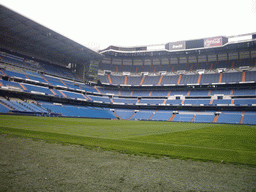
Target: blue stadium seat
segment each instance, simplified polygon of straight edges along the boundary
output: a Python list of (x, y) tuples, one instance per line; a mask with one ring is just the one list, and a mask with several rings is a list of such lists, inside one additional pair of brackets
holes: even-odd
[(201, 75), (201, 79), (200, 84), (208, 84), (217, 83), (219, 82), (219, 78), (220, 74), (219, 73), (215, 73), (213, 74), (203, 74)]
[(250, 105), (255, 104), (256, 106), (256, 99), (235, 99), (234, 102), (235, 105)]
[(163, 97), (164, 95), (164, 97), (168, 96), (169, 91), (152, 91), (151, 97)]
[(173, 84), (176, 85), (178, 81), (179, 77), (178, 75), (173, 75), (171, 76), (163, 76), (161, 83), (161, 85)]
[(140, 85), (142, 78), (142, 76), (127, 76), (127, 85), (132, 85), (132, 86), (136, 85)]
[(241, 119), (241, 112), (222, 112), (219, 116), (217, 122), (218, 123), (228, 123), (235, 124), (239, 124)]
[(242, 73), (240, 72), (235, 72), (231, 73), (223, 73), (222, 78), (222, 82), (224, 82), (228, 84), (229, 83), (233, 82), (237, 83), (242, 82)]
[(188, 84), (197, 84), (199, 75), (182, 75), (180, 83), (181, 84), (187, 85)]
[(208, 99), (186, 99), (184, 102), (185, 106), (186, 104), (197, 105), (205, 105), (210, 104), (210, 101), (212, 100)]
[(181, 105), (182, 101), (183, 100), (169, 100), (169, 98), (166, 102), (166, 104), (175, 105)]
[(152, 117), (151, 120), (160, 121), (168, 121), (172, 115), (172, 111), (164, 111), (166, 110), (162, 111), (159, 110), (156, 112), (155, 113)]
[[(8, 113), (10, 110), (0, 103), (0, 113)], [(1, 101), (0, 100), (0, 102), (1, 102)]]
[(129, 110), (121, 109), (123, 110), (117, 109), (119, 110), (115, 110), (115, 112), (120, 118), (121, 116), (121, 120), (122, 119), (128, 120), (134, 113), (134, 110)]
[(226, 105), (231, 104), (231, 99), (220, 99), (216, 100), (213, 100), (213, 103), (211, 104), (215, 105), (219, 105), (223, 104)]
[(246, 81), (256, 81), (256, 71), (246, 71), (245, 80)]
[(194, 114), (176, 114), (176, 115), (173, 120), (175, 122), (190, 122), (194, 116)]
[(143, 85), (158, 85), (159, 79), (160, 81), (160, 76), (145, 76), (145, 78), (143, 82)]
[(155, 105), (158, 105), (163, 104), (164, 100), (165, 99), (141, 99), (139, 103), (145, 103), (149, 105), (153, 105), (151, 104)]
[(134, 98), (115, 98), (114, 96), (113, 100), (114, 102), (119, 103), (132, 104), (136, 104), (138, 100), (137, 98), (132, 99)]
[(241, 123), (246, 124), (256, 124), (256, 117), (255, 119), (256, 115), (256, 112), (245, 112), (244, 115), (243, 122)]
[(134, 91), (132, 96), (149, 96), (149, 95), (151, 91)]
[(195, 117), (194, 121), (192, 122), (205, 123), (212, 123), (215, 116), (213, 113), (212, 115), (205, 113), (207, 114), (197, 114)]
[(255, 89), (234, 89), (233, 91), (233, 95), (238, 96), (238, 95), (241, 96), (255, 96)]
[(77, 99), (79, 99), (77, 98), (85, 100), (85, 98), (82, 94), (78, 93), (76, 93), (68, 91), (62, 91), (67, 97)]
[(125, 80), (125, 76), (118, 76), (110, 75), (112, 83), (113, 84), (119, 85), (124, 84)]
[(209, 90), (193, 90), (191, 91), (189, 96), (208, 96), (209, 92)]
[(110, 83), (107, 76), (105, 75), (100, 75), (98, 76), (101, 83)]
[(134, 116), (132, 116), (131, 120), (149, 120), (149, 118), (153, 115), (154, 111), (155, 110), (141, 110), (137, 112), (136, 112)]

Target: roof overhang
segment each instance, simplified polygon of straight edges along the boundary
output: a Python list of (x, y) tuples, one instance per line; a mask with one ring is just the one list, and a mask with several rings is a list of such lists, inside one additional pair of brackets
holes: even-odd
[(69, 63), (83, 64), (88, 63), (89, 60), (99, 60), (104, 56), (58, 33), (35, 22), (5, 7), (0, 4), (0, 47), (16, 52), (40, 59), (46, 60), (52, 62), (63, 65), (67, 65)]

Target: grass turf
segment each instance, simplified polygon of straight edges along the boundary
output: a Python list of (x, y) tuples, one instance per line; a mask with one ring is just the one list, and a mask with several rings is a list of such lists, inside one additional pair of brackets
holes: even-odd
[(141, 121), (124, 121), (110, 120), (88, 119), (66, 118), (33, 117), (21, 116), (11, 116), (5, 115), (0, 117), (0, 133), (4, 133), (44, 140), (52, 142), (68, 143), (77, 144), (89, 147), (99, 147), (108, 150), (115, 150), (121, 152), (132, 154), (145, 154), (151, 156), (168, 156), (172, 158), (187, 159), (195, 159), (207, 161), (226, 162), (256, 165), (256, 126), (238, 125), (189, 123), (165, 122)]

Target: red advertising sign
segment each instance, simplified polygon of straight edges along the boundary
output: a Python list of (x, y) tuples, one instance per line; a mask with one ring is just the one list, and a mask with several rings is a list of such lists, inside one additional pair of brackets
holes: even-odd
[(212, 38), (204, 39), (204, 47), (212, 47), (221, 46), (222, 44), (222, 37), (214, 37), (216, 38)]

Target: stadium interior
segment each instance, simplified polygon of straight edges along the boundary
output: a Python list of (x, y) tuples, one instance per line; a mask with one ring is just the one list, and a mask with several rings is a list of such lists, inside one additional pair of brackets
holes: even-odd
[(238, 124), (256, 124), (256, 34), (247, 34), (228, 37), (216, 37), (167, 43), (159, 46), (129, 47), (123, 47), (111, 46), (106, 49), (96, 52), (69, 39), (15, 12), (1, 5), (0, 39), (1, 37), (0, 57), (0, 114), (11, 114), (45, 116), (93, 118), (156, 121)]

